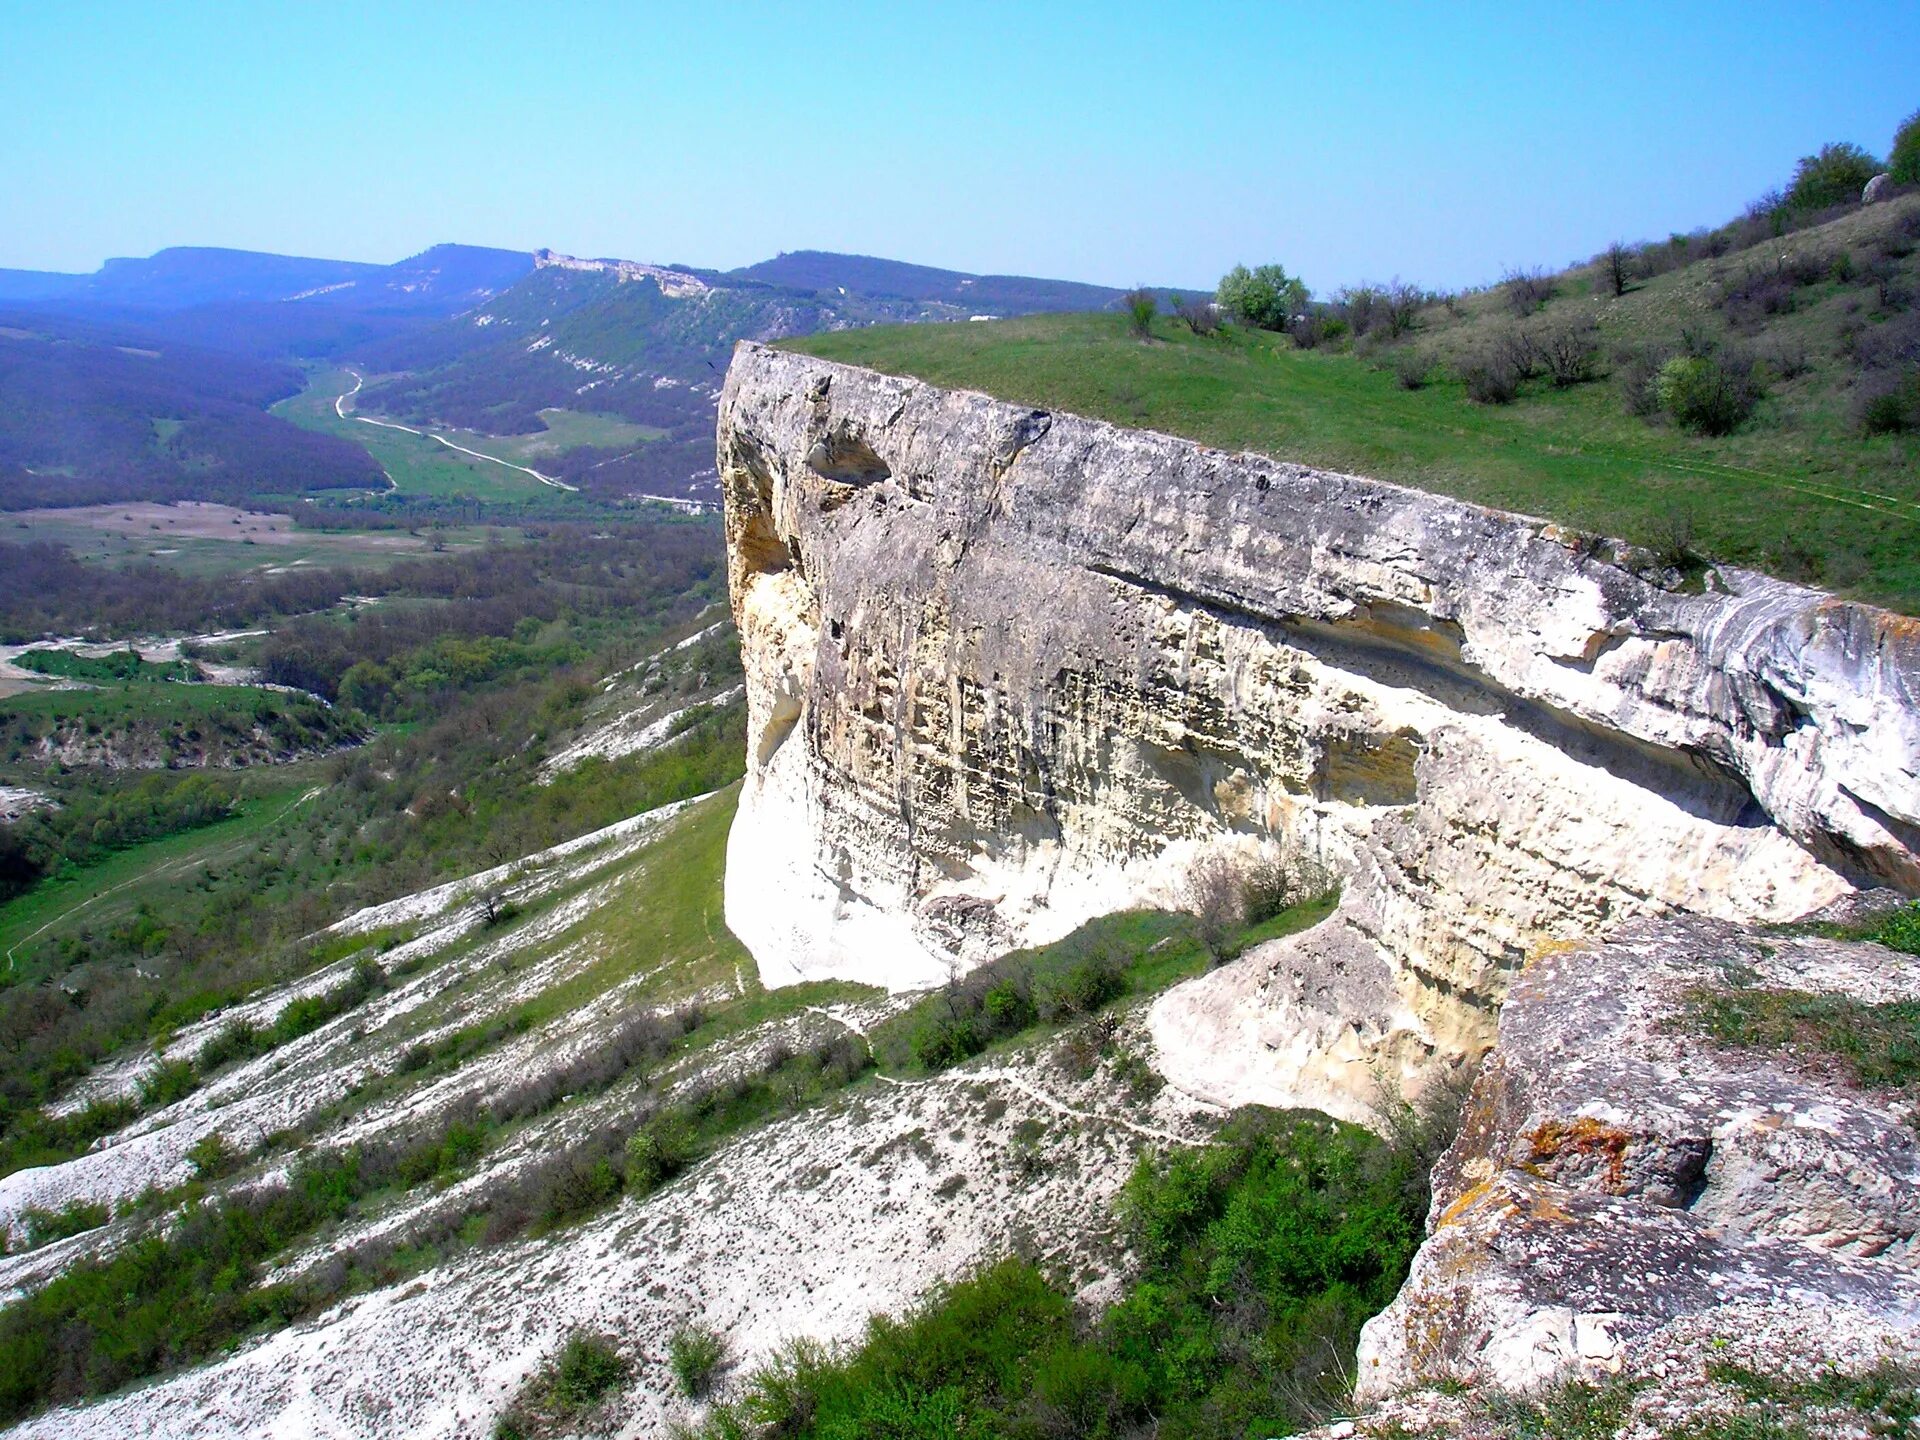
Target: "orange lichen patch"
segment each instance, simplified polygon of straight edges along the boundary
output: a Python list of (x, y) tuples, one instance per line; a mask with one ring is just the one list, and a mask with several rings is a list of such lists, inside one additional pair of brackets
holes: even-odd
[(1444, 1211), (1435, 1222), (1434, 1229), (1437, 1232), (1458, 1220), (1490, 1192), (1492, 1185), (1491, 1180), (1484, 1180), (1469, 1188)]
[(1556, 1223), (1572, 1223), (1575, 1217), (1557, 1199), (1544, 1188), (1533, 1190), (1529, 1198), (1529, 1210), (1531, 1218), (1537, 1221)]
[(1567, 939), (1548, 938), (1540, 940), (1530, 947), (1521, 963), (1522, 973), (1538, 961), (1554, 956), (1580, 950), (1590, 943), (1590, 937)]
[(1624, 1158), (1633, 1141), (1632, 1134), (1591, 1117), (1583, 1116), (1569, 1122), (1551, 1119), (1523, 1136), (1531, 1146), (1530, 1164), (1549, 1176), (1559, 1173), (1571, 1158), (1583, 1161), (1604, 1177), (1603, 1184), (1608, 1194), (1623, 1194), (1626, 1190)]

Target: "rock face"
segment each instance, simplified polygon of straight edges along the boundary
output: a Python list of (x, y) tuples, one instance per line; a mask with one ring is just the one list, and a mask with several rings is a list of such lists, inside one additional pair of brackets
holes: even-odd
[(1874, 176), (1868, 181), (1863, 189), (1861, 200), (1862, 204), (1873, 204), (1888, 198), (1893, 182), (1891, 174), (1883, 172)]
[(1344, 877), (1335, 919), (1170, 994), (1155, 1017), (1163, 1062), (1175, 1082), (1221, 1102), (1307, 1103), (1350, 1115), (1381, 1064), (1416, 1083), (1432, 1062), (1484, 1051), (1512, 976), (1541, 947), (1679, 909), (1734, 921), (1803, 915), (1865, 880), (1920, 887), (1920, 625), (1744, 571), (1720, 572), (1708, 594), (1687, 594), (1631, 549), (1444, 498), (742, 345), (721, 398), (718, 435), (735, 616), (742, 636), (749, 708), (749, 773), (728, 859), (728, 919), (772, 981), (835, 975), (912, 988), (1008, 947), (1059, 936), (1097, 912), (1175, 898), (1194, 857), (1210, 849), (1266, 850)]
[(1367, 1325), (1358, 1359), (1360, 1402), (1447, 1380), (1522, 1389), (1582, 1368), (1592, 1375), (1639, 1370), (1642, 1352), (1660, 1350), (1662, 1331), (1733, 1309), (1776, 1326), (1830, 1327), (1839, 1313), (1871, 1330), (1920, 1337), (1920, 1157), (1911, 1105), (1849, 1088), (1811, 1056), (1714, 1048), (1687, 1019), (1702, 998), (1765, 986), (1875, 1002), (1920, 999), (1920, 969), (1879, 946), (1757, 936), (1725, 923), (1679, 918), (1623, 924), (1609, 939), (1542, 957), (1516, 977), (1502, 1019), (1500, 1044), (1477, 1081), (1461, 1135), (1437, 1169), (1429, 1238), (1396, 1302)]

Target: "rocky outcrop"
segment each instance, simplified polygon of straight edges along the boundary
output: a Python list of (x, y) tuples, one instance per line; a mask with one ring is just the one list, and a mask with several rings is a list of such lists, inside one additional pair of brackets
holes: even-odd
[(534, 269), (552, 268), (610, 274), (623, 284), (639, 280), (651, 280), (658, 285), (662, 294), (670, 298), (706, 295), (711, 288), (706, 282), (689, 272), (632, 261), (615, 259), (584, 259), (541, 248), (533, 253)]
[(1798, 1331), (1808, 1352), (1841, 1315), (1849, 1326), (1920, 1340), (1920, 1150), (1911, 1102), (1850, 1087), (1836, 1058), (1808, 1048), (1728, 1050), (1714, 1046), (1693, 1018), (1708, 997), (1786, 989), (1870, 1004), (1920, 999), (1920, 969), (1876, 945), (1755, 934), (1724, 923), (1678, 918), (1625, 924), (1609, 939), (1543, 956), (1517, 976), (1505, 1007), (1499, 1045), (1476, 1083), (1461, 1134), (1436, 1171), (1430, 1234), (1398, 1299), (1367, 1326), (1359, 1357), (1359, 1399), (1363, 1404), (1427, 1384), (1462, 1383), (1517, 1390), (1576, 1374), (1644, 1373), (1677, 1329), (1738, 1325)]
[(1194, 857), (1215, 847), (1275, 851), (1337, 870), (1346, 886), (1334, 920), (1173, 993), (1154, 1017), (1164, 1064), (1179, 1084), (1223, 1102), (1308, 1103), (1351, 1114), (1382, 1063), (1415, 1082), (1432, 1061), (1484, 1051), (1510, 981), (1530, 955), (1638, 917), (1685, 911), (1734, 921), (1796, 917), (1869, 880), (1920, 887), (1920, 625), (1744, 571), (1720, 571), (1698, 595), (1630, 548), (1444, 498), (743, 345), (729, 374), (718, 418), (732, 595), (748, 675), (749, 773), (729, 855), (728, 918), (772, 980), (838, 975), (911, 988), (1009, 946), (1058, 936), (1097, 912), (1174, 898)]

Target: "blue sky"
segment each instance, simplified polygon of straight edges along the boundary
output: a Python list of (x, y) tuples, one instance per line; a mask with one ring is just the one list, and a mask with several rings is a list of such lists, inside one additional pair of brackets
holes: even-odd
[(1825, 140), (1851, 139), (1883, 154), (1897, 122), (1920, 105), (1920, 4), (1380, 5), (915, 4), (635, 5), (465, 3), (457, 5), (0, 3), (0, 266), (75, 270), (174, 244), (211, 244), (387, 261), (445, 240), (727, 267), (801, 247), (849, 250), (960, 268), (1126, 283), (1210, 284), (1232, 262), (1279, 259), (1319, 290), (1396, 275), (1435, 287), (1485, 281), (1512, 264), (1562, 264), (1624, 239), (1725, 220)]

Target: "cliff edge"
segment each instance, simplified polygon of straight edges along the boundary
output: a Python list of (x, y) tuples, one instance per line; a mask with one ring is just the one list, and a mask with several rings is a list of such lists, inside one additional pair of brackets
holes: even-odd
[(1307, 935), (1267, 946), (1161, 1000), (1154, 1027), (1170, 1079), (1218, 1102), (1306, 1103), (1351, 1116), (1382, 1065), (1415, 1087), (1432, 1066), (1485, 1051), (1510, 980), (1531, 953), (1675, 910), (1735, 922), (1789, 920), (1871, 882), (1920, 889), (1920, 624), (1738, 569), (1686, 579), (1629, 546), (1419, 492), (742, 344), (721, 397), (718, 434), (734, 613), (744, 642), (750, 766), (729, 855), (728, 919), (772, 980), (841, 976), (912, 989), (1011, 946), (1048, 940), (1104, 910), (1174, 900), (1198, 855), (1225, 848), (1333, 870), (1345, 885), (1336, 917)]

